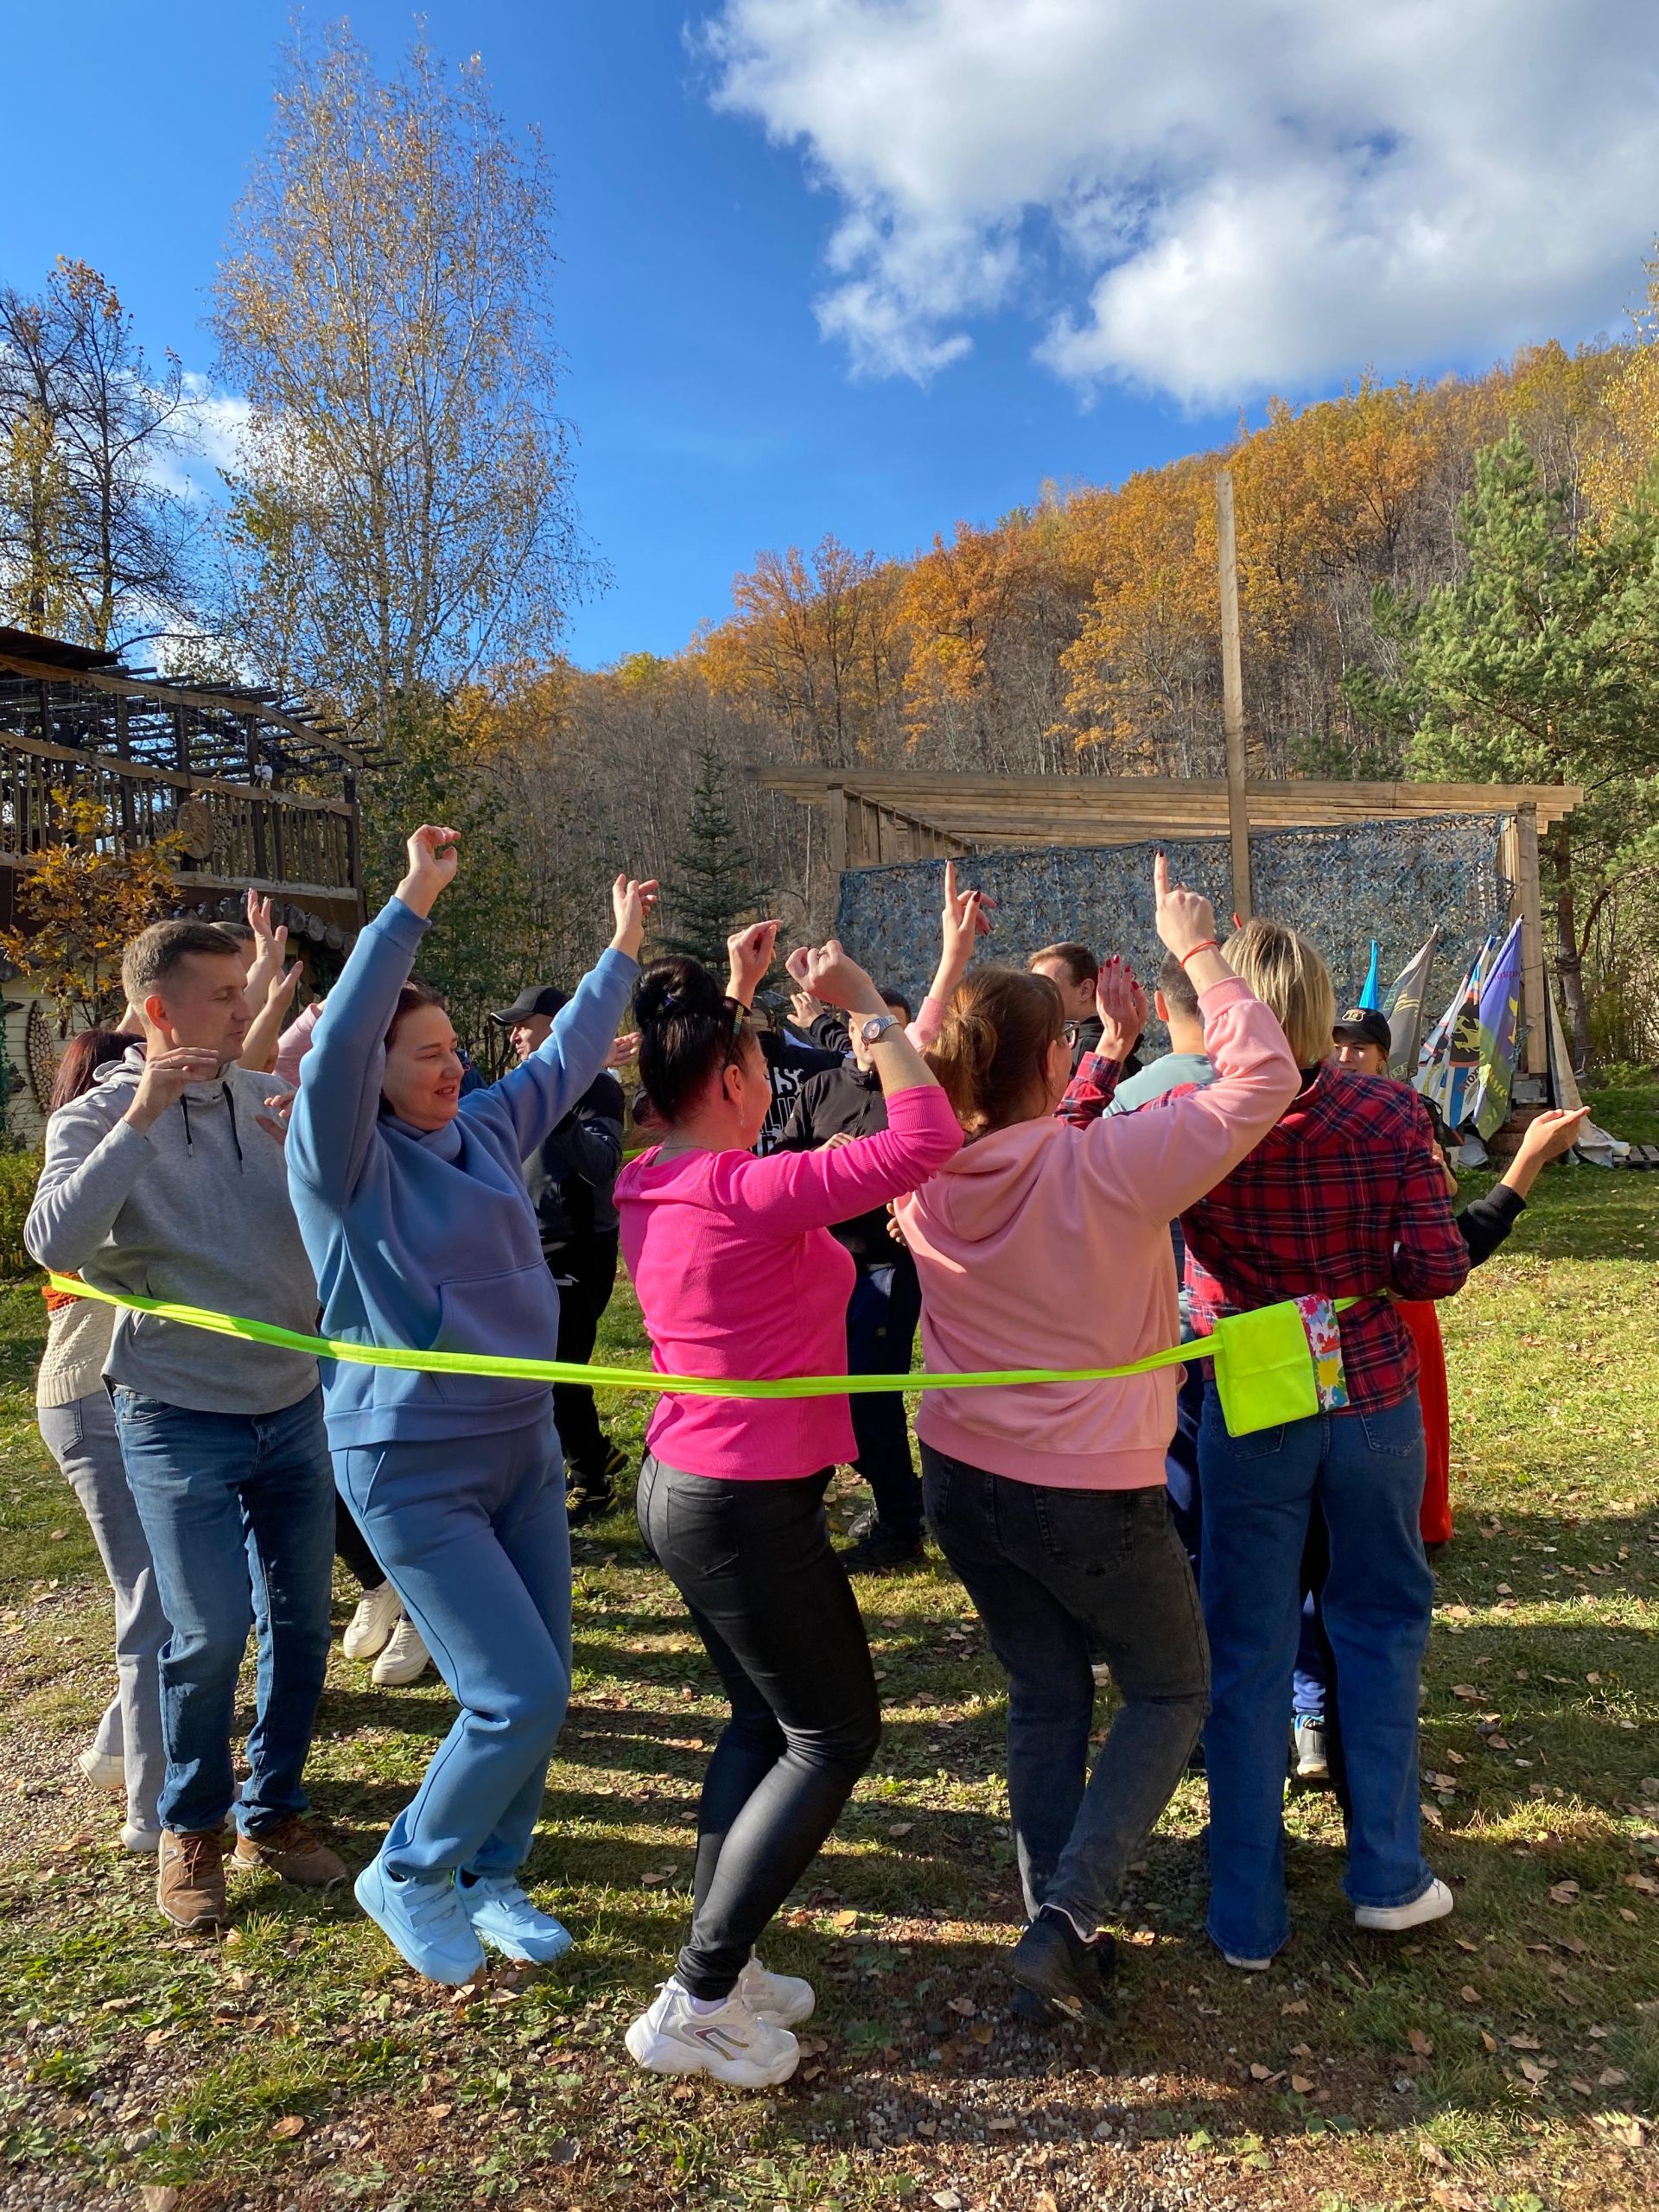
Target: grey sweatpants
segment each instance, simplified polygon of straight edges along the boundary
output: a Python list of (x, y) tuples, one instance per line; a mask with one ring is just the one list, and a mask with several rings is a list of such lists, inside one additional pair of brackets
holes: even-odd
[(162, 1737), (158, 1660), (170, 1630), (162, 1608), (149, 1548), (124, 1472), (111, 1401), (101, 1389), (67, 1406), (37, 1409), (40, 1433), (63, 1475), (77, 1492), (114, 1596), (118, 1691), (100, 1721), (93, 1747), (99, 1754), (120, 1754), (124, 1759), (129, 1825), (152, 1835), (159, 1827), (157, 1805), (167, 1767)]

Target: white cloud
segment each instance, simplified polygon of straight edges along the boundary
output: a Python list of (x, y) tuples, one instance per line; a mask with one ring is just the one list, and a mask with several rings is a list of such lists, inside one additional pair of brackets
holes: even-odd
[(715, 67), (715, 104), (760, 122), (773, 142), (800, 146), (811, 181), (841, 202), (817, 315), (860, 372), (927, 378), (969, 348), (973, 318), (1015, 308), (1042, 325), (1038, 356), (1086, 392), (1109, 381), (1149, 385), (1192, 404), (1226, 404), (1270, 385), (1300, 388), (1371, 365), (1391, 371), (1502, 351), (1526, 339), (1615, 325), (1659, 223), (1659, 14), (1653, 0), (726, 0), (699, 35)]

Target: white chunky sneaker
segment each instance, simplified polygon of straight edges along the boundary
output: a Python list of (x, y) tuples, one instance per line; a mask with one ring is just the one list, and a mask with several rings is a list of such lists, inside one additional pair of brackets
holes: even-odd
[(752, 1955), (740, 1974), (735, 1992), (759, 2017), (791, 2030), (810, 2019), (815, 2006), (815, 1993), (810, 1984), (803, 1979), (779, 1974), (766, 1968), (756, 1955)]
[(429, 1654), (417, 1629), (407, 1617), (401, 1615), (372, 1670), (372, 1681), (381, 1686), (405, 1686), (417, 1681), (430, 1664)]
[(698, 2012), (689, 1993), (672, 1978), (664, 1985), (652, 2005), (633, 2021), (625, 2037), (628, 2052), (643, 2069), (666, 2075), (704, 2074), (728, 2086), (758, 2089), (778, 2085), (792, 2076), (799, 2062), (799, 2047), (790, 2030), (757, 2016), (736, 1988), (720, 2005)]
[(125, 1770), (124, 1755), (118, 1753), (101, 1752), (88, 1747), (78, 1754), (77, 1763), (85, 1777), (94, 1788), (112, 1793), (125, 1791)]
[(349, 1660), (356, 1661), (372, 1658), (385, 1649), (403, 1614), (402, 1601), (390, 1581), (385, 1581), (364, 1591), (342, 1637), (342, 1654)]
[(1416, 1898), (1402, 1905), (1389, 1908), (1357, 1906), (1354, 1918), (1358, 1928), (1376, 1932), (1400, 1932), (1446, 1917), (1455, 1910), (1454, 1892), (1442, 1881), (1433, 1878), (1426, 1890)]

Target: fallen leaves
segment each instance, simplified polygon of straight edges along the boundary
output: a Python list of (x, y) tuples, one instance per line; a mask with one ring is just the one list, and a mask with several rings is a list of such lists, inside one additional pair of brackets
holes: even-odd
[(1578, 1903), (1580, 1894), (1580, 1885), (1576, 1880), (1566, 1879), (1550, 1885), (1548, 1894), (1553, 1903), (1561, 1905), (1571, 1905)]
[(292, 2140), (305, 2133), (307, 2124), (305, 2119), (298, 2114), (289, 2114), (278, 2120), (270, 2129), (270, 2137), (277, 2140)]
[(1413, 2026), (1408, 2032), (1408, 2044), (1413, 2053), (1420, 2057), (1427, 2057), (1433, 2055), (1434, 2049), (1433, 2039), (1421, 2029)]

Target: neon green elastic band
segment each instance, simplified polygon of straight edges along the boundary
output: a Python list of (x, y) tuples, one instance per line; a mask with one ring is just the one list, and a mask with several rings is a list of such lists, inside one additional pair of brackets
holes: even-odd
[(662, 1375), (643, 1369), (362, 1344), (308, 1335), (263, 1322), (136, 1296), (121, 1296), (53, 1273), (48, 1277), (54, 1290), (224, 1335), (259, 1342), (327, 1359), (409, 1370), (504, 1377), (550, 1383), (571, 1382), (601, 1389), (753, 1400), (1085, 1382), (1130, 1377), (1214, 1355), (1215, 1346), (1205, 1339), (1169, 1348), (1123, 1365), (1082, 1370), (1019, 1370), (969, 1373), (804, 1376), (751, 1380)]

